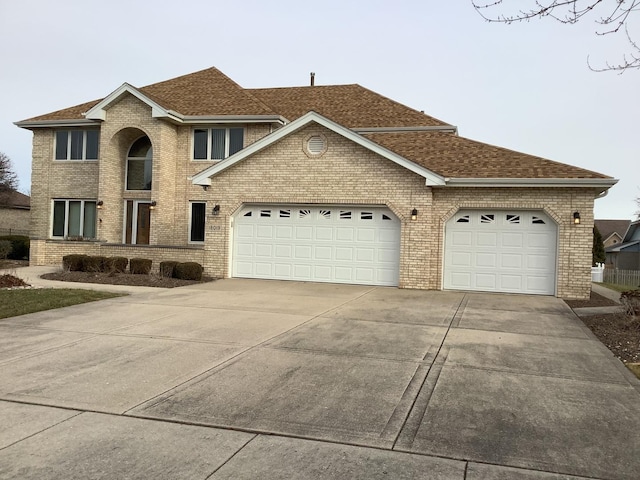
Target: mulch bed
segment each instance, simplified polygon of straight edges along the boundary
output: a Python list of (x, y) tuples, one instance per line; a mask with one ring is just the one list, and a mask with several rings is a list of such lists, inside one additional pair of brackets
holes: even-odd
[(609, 299), (591, 291), (591, 296), (589, 300), (565, 300), (565, 303), (572, 308), (592, 307), (611, 306), (619, 305), (620, 304)]
[(73, 282), (103, 284), (152, 287), (168, 288), (172, 288), (213, 281), (211, 278), (206, 278), (201, 281), (182, 280), (173, 278), (168, 278), (153, 274), (145, 275), (125, 273), (101, 273), (79, 272), (60, 272), (44, 274), (40, 278), (51, 280)]
[(0, 275), (0, 288), (8, 288), (25, 287), (29, 287), (30, 285), (26, 283), (21, 279), (12, 275), (8, 274), (3, 274), (5, 275)]
[[(618, 358), (626, 363), (635, 363), (640, 362), (640, 318), (634, 318), (622, 313), (610, 313), (590, 316), (580, 318), (583, 322), (608, 349)], [(619, 305), (611, 300), (592, 292), (590, 300), (564, 300), (572, 308), (611, 306)]]

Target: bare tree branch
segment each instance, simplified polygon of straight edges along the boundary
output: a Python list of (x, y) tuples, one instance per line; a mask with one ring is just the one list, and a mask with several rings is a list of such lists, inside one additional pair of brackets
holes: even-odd
[(595, 15), (596, 11), (601, 15), (593, 21), (602, 27), (595, 30), (596, 35), (602, 36), (618, 32), (624, 27), (625, 33), (630, 44), (632, 52), (623, 56), (622, 62), (611, 64), (607, 62), (605, 67), (594, 68), (587, 59), (588, 66), (593, 71), (599, 72), (606, 71), (617, 71), (621, 73), (629, 69), (640, 69), (640, 50), (637, 43), (632, 40), (627, 27), (627, 22), (632, 14), (640, 11), (640, 0), (534, 0), (529, 8), (521, 9), (521, 2), (517, 1), (518, 6), (513, 13), (498, 13), (492, 16), (488, 12), (514, 5), (513, 1), (509, 5), (503, 0), (496, 0), (491, 2), (471, 0), (472, 5), (482, 18), (489, 22), (511, 24), (516, 22), (529, 21), (535, 18), (549, 17), (563, 24), (574, 24), (591, 14)]

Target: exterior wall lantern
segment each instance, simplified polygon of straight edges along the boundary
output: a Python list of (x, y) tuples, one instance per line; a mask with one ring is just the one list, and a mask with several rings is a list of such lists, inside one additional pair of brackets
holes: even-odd
[(580, 224), (581, 221), (580, 214), (578, 211), (575, 211), (573, 214), (573, 223), (576, 225)]
[(102, 200), (98, 200), (96, 204), (96, 208), (98, 209), (102, 209), (103, 207), (103, 202)]
[(221, 205), (217, 204), (213, 207), (212, 214), (214, 216), (218, 216), (220, 211), (220, 206)]
[(154, 210), (156, 208), (157, 204), (157, 202), (156, 201), (152, 201), (150, 204), (149, 208), (150, 210)]
[(411, 221), (415, 221), (417, 220), (418, 210), (415, 208), (413, 208), (411, 212)]

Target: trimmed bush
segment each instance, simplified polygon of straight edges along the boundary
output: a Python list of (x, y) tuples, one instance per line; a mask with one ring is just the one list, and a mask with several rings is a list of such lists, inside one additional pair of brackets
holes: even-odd
[(105, 267), (106, 257), (102, 256), (87, 256), (83, 262), (83, 271), (88, 272), (101, 272), (105, 271)]
[(0, 236), (0, 240), (8, 240), (12, 245), (12, 250), (7, 258), (17, 260), (28, 259), (29, 255), (30, 242), (29, 237), (25, 236), (17, 235), (8, 235), (4, 236)]
[(149, 274), (151, 270), (152, 264), (152, 259), (136, 258), (132, 258), (129, 265), (130, 273), (135, 274)]
[(6, 240), (0, 240), (0, 259), (6, 259), (9, 254), (10, 254), (13, 248), (12, 249), (12, 244), (10, 241)]
[(195, 262), (186, 262), (184, 263), (179, 263), (175, 266), (175, 270), (174, 274), (175, 278), (185, 280), (194, 280), (199, 281), (202, 279), (203, 267), (199, 264)]
[(129, 262), (127, 258), (123, 257), (119, 257), (107, 257), (105, 263), (105, 271), (111, 273), (125, 273), (126, 269)]
[(175, 267), (180, 262), (174, 261), (164, 261), (160, 262), (159, 269), (161, 277), (172, 278), (175, 274)]
[(78, 254), (71, 254), (69, 255), (63, 256), (62, 261), (63, 265), (63, 269), (67, 271), (84, 271), (85, 260), (90, 257), (86, 255)]

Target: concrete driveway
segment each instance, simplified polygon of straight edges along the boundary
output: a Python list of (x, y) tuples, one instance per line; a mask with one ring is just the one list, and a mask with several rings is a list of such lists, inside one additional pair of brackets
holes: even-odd
[(281, 479), (291, 478), (566, 479), (570, 478), (635, 479), (640, 471), (640, 383), (590, 333), (562, 301), (549, 297), (416, 291), (374, 287), (233, 279), (183, 288), (159, 291), (0, 320), (0, 478), (76, 479), (97, 478)]

